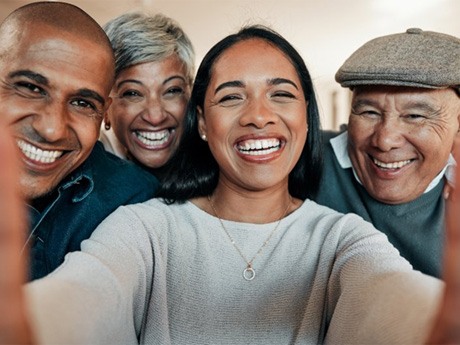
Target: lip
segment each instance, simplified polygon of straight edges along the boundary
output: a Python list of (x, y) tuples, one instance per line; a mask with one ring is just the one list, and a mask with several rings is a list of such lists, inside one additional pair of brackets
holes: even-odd
[(233, 146), (239, 157), (240, 157), (249, 162), (264, 163), (271, 161), (279, 157), (283, 151), (286, 144), (286, 139), (279, 135), (265, 134), (267, 135), (248, 135), (240, 137), (236, 140)]
[(411, 168), (416, 159), (389, 160), (385, 161), (381, 160), (369, 155), (369, 161), (372, 168), (374, 172), (379, 178), (384, 179), (393, 179), (397, 178)]
[(46, 148), (41, 147), (38, 145), (22, 139), (17, 139), (16, 142), (19, 149), (20, 155), (23, 161), (29, 170), (37, 172), (45, 173), (54, 170), (57, 166), (61, 164), (64, 156), (65, 158), (70, 151)]
[(157, 150), (161, 150), (170, 146), (174, 139), (176, 134), (176, 129), (171, 127), (164, 129), (152, 131), (153, 130), (140, 130), (140, 129), (132, 131), (133, 139), (138, 146), (144, 149), (156, 151)]

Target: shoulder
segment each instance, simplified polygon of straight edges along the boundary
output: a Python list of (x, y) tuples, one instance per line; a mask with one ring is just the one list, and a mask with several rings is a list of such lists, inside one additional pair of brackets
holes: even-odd
[[(90, 156), (85, 164), (85, 173), (93, 179), (94, 187), (95, 191), (101, 193), (106, 197), (116, 199), (129, 200), (135, 202), (140, 202), (149, 199), (153, 196), (159, 185), (158, 179), (153, 175), (131, 162), (122, 159), (112, 154), (105, 151), (101, 143), (97, 142)], [(113, 201), (118, 203), (118, 200)]]
[[(108, 217), (104, 221), (101, 226), (107, 229), (108, 232), (113, 234), (113, 231), (122, 232), (141, 232), (146, 234), (150, 238), (154, 238), (156, 242), (161, 243), (161, 246), (167, 246), (167, 244), (172, 238), (176, 239), (189, 236), (188, 234), (193, 233), (197, 222), (201, 224), (205, 224), (200, 217), (196, 215), (195, 206), (188, 202), (181, 204), (166, 204), (161, 198), (153, 198), (141, 203), (132, 204), (120, 207)], [(186, 239), (183, 243), (187, 243)]]
[(179, 223), (184, 222), (189, 223), (193, 223), (193, 219), (198, 219), (206, 217), (206, 213), (190, 202), (167, 204), (162, 198), (153, 198), (144, 202), (126, 206), (122, 208), (126, 212), (131, 213), (133, 217), (139, 218), (142, 222), (151, 224), (152, 226), (156, 226), (160, 222), (165, 222), (169, 224), (174, 223)]
[(298, 220), (309, 227), (314, 231), (322, 232), (322, 236), (327, 237), (336, 238), (341, 241), (346, 240), (357, 240), (364, 237), (376, 235), (377, 236), (382, 236), (382, 233), (376, 229), (371, 223), (366, 221), (360, 216), (353, 213), (341, 213), (329, 207), (321, 205), (311, 200), (306, 200), (299, 210)]
[(134, 182), (139, 183), (139, 181), (135, 181), (135, 179), (141, 179), (141, 181), (157, 182), (157, 178), (152, 174), (130, 161), (122, 159), (104, 150), (103, 145), (98, 141), (89, 158), (91, 161), (94, 172), (97, 177), (99, 177), (101, 173), (104, 179), (112, 178), (115, 179), (124, 179), (130, 176), (131, 178), (127, 180), (124, 180), (124, 183)]
[(119, 141), (116, 137), (112, 129), (106, 130), (103, 125), (100, 132), (99, 141), (102, 143), (105, 150), (123, 159), (126, 159), (126, 149)]

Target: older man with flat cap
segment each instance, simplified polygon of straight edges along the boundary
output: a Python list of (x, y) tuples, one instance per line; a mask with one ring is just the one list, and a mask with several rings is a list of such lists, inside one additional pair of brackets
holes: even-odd
[(418, 270), (437, 277), (441, 276), (445, 200), (443, 191), (450, 178), (451, 166), (455, 164), (451, 155), (454, 139), (459, 130), (460, 106), (460, 39), (449, 35), (412, 28), (405, 32), (381, 37), (369, 41), (352, 54), (336, 73), (336, 81), (352, 90), (351, 109), (347, 131), (331, 139), (330, 133), (325, 135), (325, 168), (316, 201), (339, 211), (357, 213), (381, 230), (406, 259)]

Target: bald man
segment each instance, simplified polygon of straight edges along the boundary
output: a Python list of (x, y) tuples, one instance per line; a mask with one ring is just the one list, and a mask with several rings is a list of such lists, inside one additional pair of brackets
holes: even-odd
[(111, 101), (109, 95), (114, 75), (114, 59), (110, 43), (101, 27), (87, 14), (76, 6), (58, 2), (38, 2), (21, 7), (10, 14), (0, 26), (0, 112), (12, 132), (19, 151), (22, 170), (20, 174), (20, 188), (28, 204), (30, 230), (23, 246), (30, 246), (30, 279), (40, 278), (52, 271), (63, 262), (65, 254), (71, 251), (79, 250), (81, 241), (87, 238), (101, 221), (119, 206), (144, 201), (153, 196), (158, 183), (153, 176), (132, 164), (105, 152), (101, 144), (97, 140), (102, 119)]

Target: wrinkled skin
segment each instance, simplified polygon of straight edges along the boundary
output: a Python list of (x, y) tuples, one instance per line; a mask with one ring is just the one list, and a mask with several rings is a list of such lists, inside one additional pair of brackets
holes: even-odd
[(374, 199), (387, 204), (399, 204), (409, 202), (420, 196), (426, 189), (430, 183), (444, 168), (452, 149), (453, 141), (459, 129), (460, 99), (454, 89), (423, 89), (411, 87), (379, 86), (356, 87), (353, 92), (352, 106), (348, 127), (349, 140), (348, 149), (354, 169), (363, 185)]

